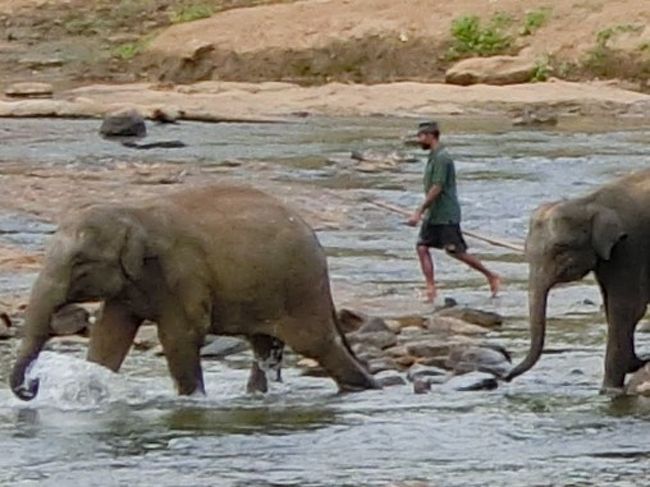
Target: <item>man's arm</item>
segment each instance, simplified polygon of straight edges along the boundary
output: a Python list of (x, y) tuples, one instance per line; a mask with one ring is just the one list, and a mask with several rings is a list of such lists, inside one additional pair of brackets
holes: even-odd
[(425, 197), (424, 202), (418, 208), (413, 215), (408, 221), (409, 226), (416, 226), (422, 218), (425, 211), (433, 205), (438, 197), (442, 191), (442, 186), (438, 184), (434, 184), (429, 190)]

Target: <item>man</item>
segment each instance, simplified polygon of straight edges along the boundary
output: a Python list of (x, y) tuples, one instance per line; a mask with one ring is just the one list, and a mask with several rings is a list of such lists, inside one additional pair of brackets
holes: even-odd
[(454, 163), (447, 151), (439, 142), (440, 132), (437, 122), (420, 123), (417, 135), (419, 145), (425, 150), (430, 150), (424, 176), (425, 199), (408, 221), (409, 226), (415, 226), (422, 221), (417, 247), (417, 251), (422, 271), (425, 277), (427, 301), (432, 302), (437, 298), (433, 261), (429, 249), (432, 247), (445, 250), (449, 255), (483, 274), (488, 281), (493, 298), (497, 295), (500, 285), (500, 279), (498, 275), (490, 271), (475, 257), (467, 253), (467, 246), (461, 232), (461, 210), (457, 195)]

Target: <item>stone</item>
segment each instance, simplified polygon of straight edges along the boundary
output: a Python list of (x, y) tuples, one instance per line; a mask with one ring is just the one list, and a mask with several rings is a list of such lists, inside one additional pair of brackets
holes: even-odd
[(498, 382), (496, 378), (490, 374), (479, 372), (474, 372), (463, 375), (451, 377), (451, 379), (444, 384), (444, 388), (459, 391), (469, 391), (492, 390), (496, 389), (498, 386)]
[(396, 370), (396, 365), (392, 360), (385, 358), (378, 358), (367, 361), (367, 367), (370, 373), (373, 374), (389, 370)]
[(383, 319), (376, 317), (369, 317), (365, 323), (358, 329), (358, 333), (366, 333), (387, 332), (395, 335), (395, 331), (391, 330)]
[(445, 83), (466, 86), (476, 84), (506, 85), (530, 82), (537, 68), (534, 60), (516, 56), (493, 56), (491, 57), (478, 57), (461, 60), (448, 69), (445, 75)]
[(493, 328), (500, 327), (503, 323), (503, 317), (496, 313), (471, 308), (459, 307), (447, 307), (435, 313), (437, 316), (452, 317), (463, 321), (472, 324), (487, 328)]
[(218, 358), (220, 359), (247, 350), (249, 346), (248, 342), (240, 338), (227, 336), (220, 336), (201, 348), (200, 355), (205, 358)]
[(488, 373), (500, 377), (506, 374), (511, 368), (512, 364), (510, 355), (506, 350), (498, 346), (485, 344), (465, 346), (467, 345), (454, 346), (450, 351), (446, 366), (458, 374), (466, 373), (474, 371), (479, 371)]
[(647, 363), (640, 369), (633, 374), (626, 385), (624, 390), (626, 395), (637, 395), (650, 397), (650, 363)]
[(405, 356), (398, 357), (394, 359), (394, 363), (400, 367), (407, 368), (411, 366), (416, 362), (417, 358), (409, 355)]
[(156, 348), (160, 344), (159, 341), (157, 327), (154, 325), (144, 325), (139, 328), (133, 343), (135, 350), (146, 351)]
[(147, 131), (144, 118), (136, 109), (123, 109), (110, 113), (105, 116), (100, 129), (100, 134), (106, 137), (142, 137), (146, 136)]
[(397, 344), (397, 338), (395, 334), (388, 331), (383, 332), (361, 333), (359, 332), (351, 333), (346, 336), (350, 344), (362, 343), (379, 349), (383, 349), (391, 347)]
[(417, 357), (435, 357), (443, 355), (448, 355), (452, 344), (440, 341), (441, 340), (427, 340), (407, 344), (406, 347), (408, 354)]
[(433, 315), (427, 324), (427, 328), (433, 331), (453, 334), (470, 335), (477, 335), (489, 333), (489, 330), (481, 326), (475, 325), (451, 316)]
[(389, 387), (393, 386), (404, 385), (408, 382), (401, 376), (393, 371), (385, 371), (379, 373), (375, 375), (375, 380), (383, 387)]
[(425, 394), (431, 391), (432, 383), (426, 378), (418, 378), (413, 383), (413, 390), (415, 394)]
[(53, 336), (62, 336), (75, 335), (84, 332), (90, 325), (90, 314), (84, 307), (73, 304), (65, 306), (56, 312), (50, 322), (50, 330)]
[(447, 375), (447, 371), (443, 369), (437, 367), (427, 366), (417, 363), (408, 370), (407, 375), (407, 379), (413, 383), (416, 379), (432, 377), (443, 377)]
[(10, 317), (7, 313), (3, 312), (0, 315), (0, 340), (4, 340), (12, 338), (16, 335), (15, 334), (12, 321)]
[(299, 360), (296, 364), (298, 367), (309, 368), (315, 368), (320, 367), (320, 365), (316, 360), (308, 358), (303, 358)]
[(53, 93), (53, 86), (47, 83), (33, 82), (22, 82), (20, 83), (16, 83), (11, 85), (5, 89), (5, 96), (16, 98), (51, 98)]

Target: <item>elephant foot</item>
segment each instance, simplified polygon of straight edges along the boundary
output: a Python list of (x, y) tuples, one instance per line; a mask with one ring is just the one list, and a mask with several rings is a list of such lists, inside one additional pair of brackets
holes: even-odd
[(613, 399), (626, 395), (623, 387), (602, 386), (599, 392), (600, 394)]
[(257, 362), (253, 362), (249, 378), (247, 384), (247, 392), (252, 394), (255, 393), (264, 393), (268, 392), (268, 384), (266, 372), (259, 366)]

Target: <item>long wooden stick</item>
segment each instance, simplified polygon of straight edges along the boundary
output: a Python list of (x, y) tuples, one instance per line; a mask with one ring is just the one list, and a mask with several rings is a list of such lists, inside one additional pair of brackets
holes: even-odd
[[(487, 236), (472, 231), (464, 230), (463, 228), (463, 234), (469, 237), (488, 243), (492, 245), (510, 249), (524, 254), (524, 249), (523, 245), (519, 245), (508, 241)], [(408, 217), (413, 214), (404, 208), (399, 207), (383, 201), (371, 199), (366, 199), (366, 201), (374, 205)]]

